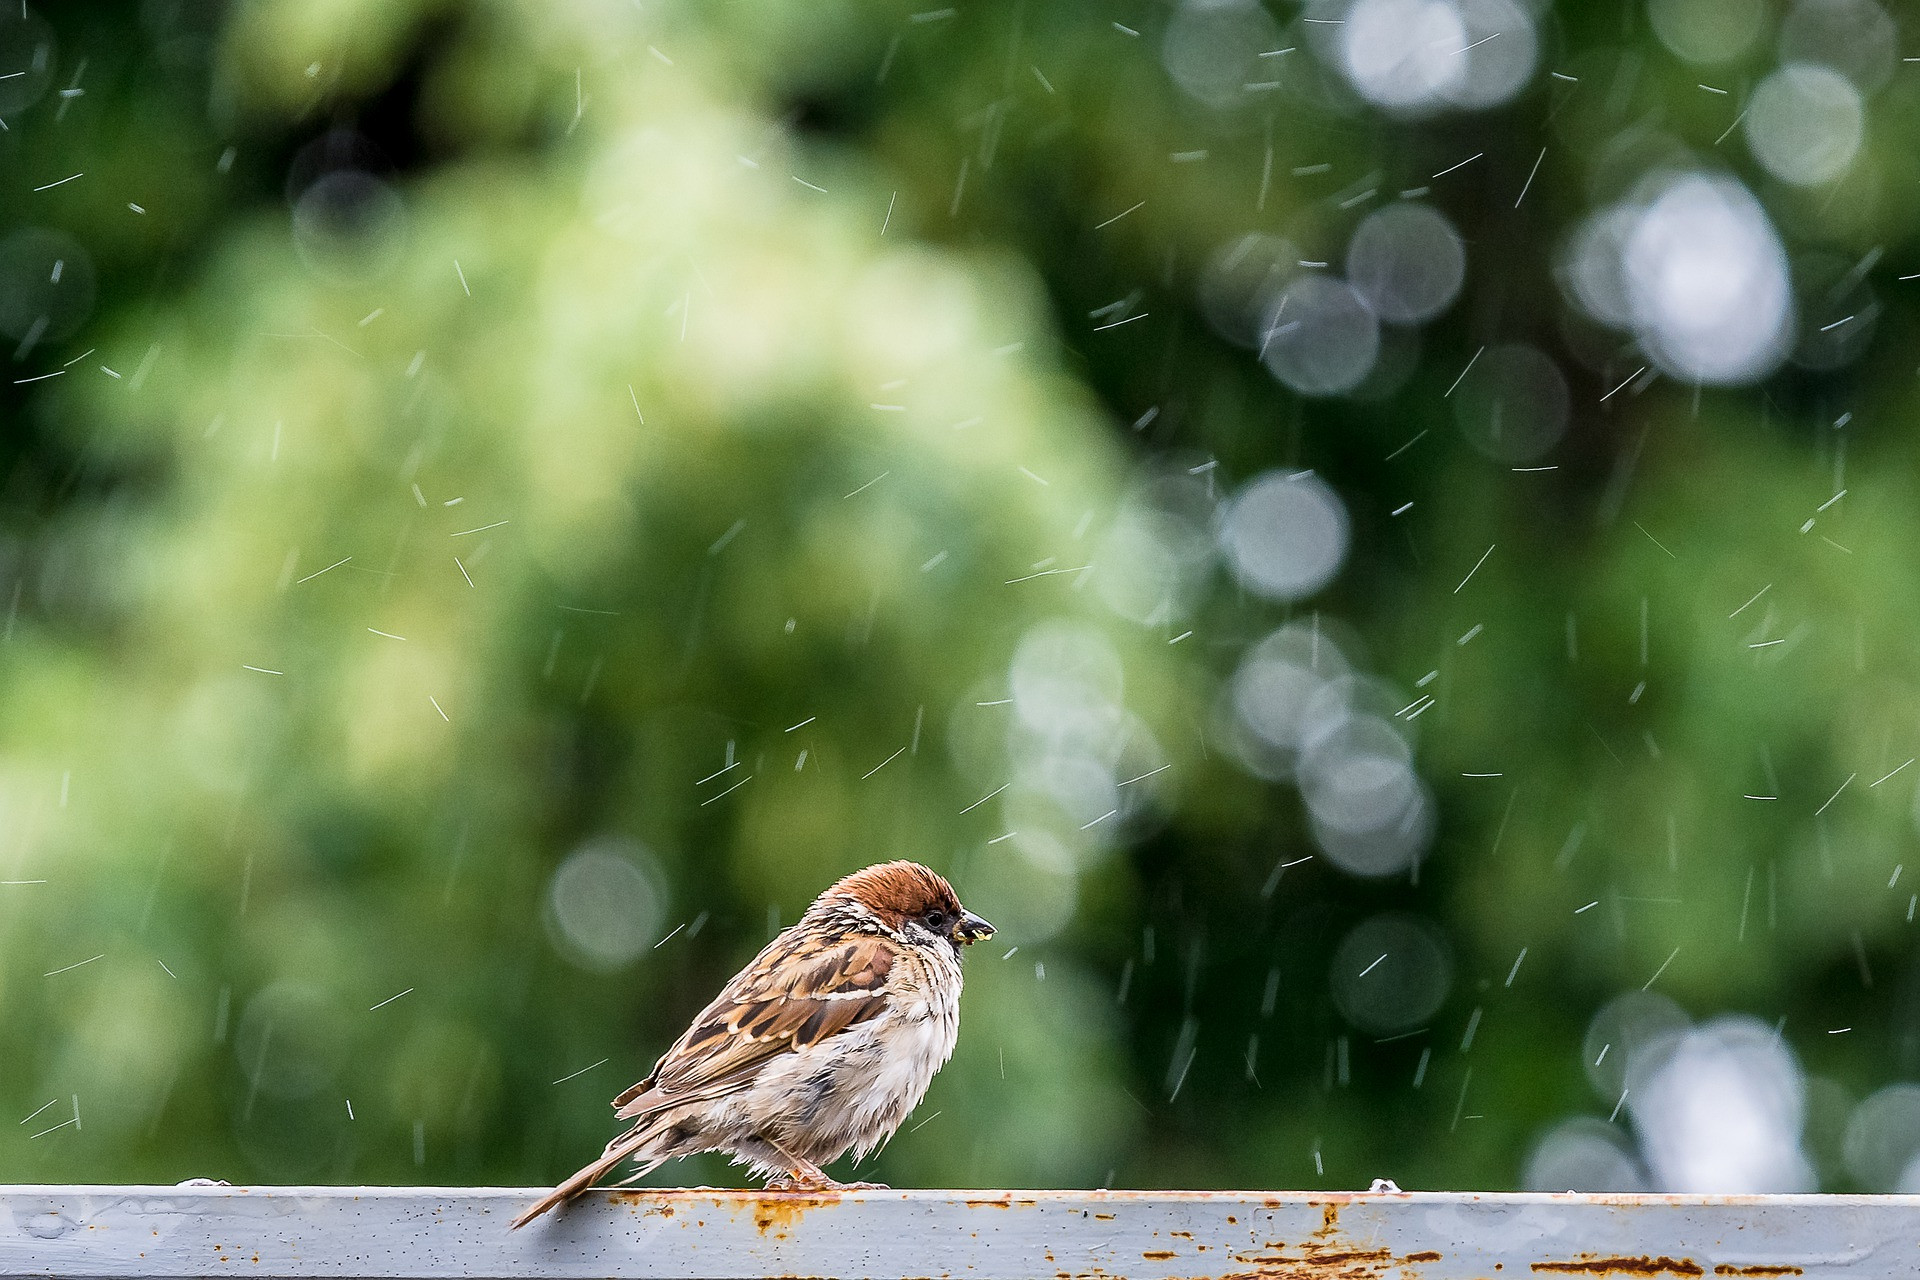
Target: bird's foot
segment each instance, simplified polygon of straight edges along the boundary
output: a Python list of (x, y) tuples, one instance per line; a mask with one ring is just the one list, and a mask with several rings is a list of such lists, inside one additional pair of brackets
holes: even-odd
[(1368, 1193), (1381, 1194), (1402, 1194), (1401, 1189), (1393, 1180), (1384, 1178), (1375, 1178), (1368, 1189)]
[(782, 1176), (769, 1179), (764, 1188), (765, 1192), (777, 1194), (809, 1193), (832, 1189), (836, 1186), (829, 1180), (797, 1177), (793, 1176)]
[(840, 1182), (822, 1174), (816, 1178), (805, 1178), (793, 1176), (780, 1176), (769, 1180), (765, 1187), (765, 1192), (779, 1194), (797, 1194), (847, 1191), (890, 1190), (886, 1184), (867, 1182)]

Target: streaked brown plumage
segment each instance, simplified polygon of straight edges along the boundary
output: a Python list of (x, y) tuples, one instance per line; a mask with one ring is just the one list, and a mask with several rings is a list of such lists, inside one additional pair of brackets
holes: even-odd
[(957, 1037), (961, 947), (993, 934), (992, 925), (963, 909), (947, 880), (920, 864), (896, 860), (852, 873), (823, 892), (795, 925), (774, 938), (693, 1022), (644, 1079), (614, 1098), (617, 1117), (634, 1122), (594, 1160), (516, 1220), (515, 1228), (580, 1193), (628, 1159), (636, 1163), (635, 1179), (670, 1159), (705, 1151), (723, 1151), (769, 1180), (769, 1190), (814, 1190), (866, 1185), (835, 1183), (820, 1168), (852, 1150), (858, 1159), (884, 1142), (918, 1103)]

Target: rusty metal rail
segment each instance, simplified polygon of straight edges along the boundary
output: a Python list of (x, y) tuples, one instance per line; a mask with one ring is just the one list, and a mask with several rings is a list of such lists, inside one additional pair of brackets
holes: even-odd
[(1425, 1193), (886, 1191), (807, 1196), (709, 1190), (592, 1192), (564, 1213), (514, 1233), (507, 1225), (536, 1191), (474, 1188), (18, 1186), (0, 1190), (0, 1277), (552, 1277), (740, 1278), (814, 1276), (1025, 1278), (1034, 1277), (1271, 1277), (1277, 1280), (1491, 1280), (1496, 1277), (1920, 1277), (1920, 1196), (1715, 1197)]

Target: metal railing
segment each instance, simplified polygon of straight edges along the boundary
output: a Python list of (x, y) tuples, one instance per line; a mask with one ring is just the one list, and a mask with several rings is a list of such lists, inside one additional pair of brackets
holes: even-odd
[(540, 1192), (521, 1188), (17, 1186), (0, 1190), (0, 1277), (591, 1277), (732, 1278), (820, 1276), (1008, 1278), (1049, 1277), (1268, 1277), (1291, 1280), (1440, 1280), (1551, 1276), (1920, 1277), (1920, 1196), (1717, 1197), (1430, 1193), (1075, 1191), (876, 1191), (814, 1196), (707, 1190), (593, 1191), (561, 1213), (514, 1232), (507, 1225)]

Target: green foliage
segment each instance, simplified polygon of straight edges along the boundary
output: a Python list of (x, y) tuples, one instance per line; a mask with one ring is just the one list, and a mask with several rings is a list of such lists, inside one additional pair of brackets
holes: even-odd
[[(1548, 77), (1500, 111), (1410, 124), (1354, 109), (1299, 52), (1275, 65), (1279, 94), (1216, 113), (1183, 98), (1159, 63), (1160, 7), (988, 4), (948, 11), (850, 5), (254, 0), (215, 16), (104, 4), (58, 15), (65, 57), (97, 59), (68, 117), (52, 98), (11, 124), (6, 226), (54, 225), (87, 246), (102, 284), (96, 322), (56, 349), (21, 356), (6, 418), (0, 754), (0, 1097), (18, 1118), (0, 1161), (11, 1180), (542, 1182), (581, 1164), (612, 1131), (603, 1101), (638, 1075), (732, 970), (837, 874), (894, 855), (945, 868), (1005, 944), (972, 955), (959, 1053), (874, 1175), (904, 1184), (1511, 1186), (1538, 1131), (1571, 1112), (1607, 1112), (1582, 1077), (1581, 1038), (1595, 1008), (1652, 977), (1699, 1016), (1734, 1009), (1779, 1020), (1809, 1069), (1857, 1094), (1920, 1069), (1910, 942), (1915, 730), (1912, 447), (1910, 287), (1917, 83), (1908, 68), (1874, 100), (1864, 157), (1830, 190), (1760, 190), (1794, 243), (1875, 264), (1879, 336), (1858, 364), (1735, 390), (1638, 386), (1551, 289), (1553, 247), (1663, 152), (1711, 155), (1734, 110), (1645, 34), (1571, 5), (1549, 16)], [(1301, 400), (1208, 330), (1194, 296), (1208, 256), (1250, 229), (1286, 236), (1305, 259), (1336, 262), (1358, 216), (1344, 195), (1415, 188), (1477, 150), (1443, 198), (1468, 244), (1468, 294), (1413, 343), (1411, 376), (1377, 399)], [(1415, 728), (1441, 827), (1415, 875), (1362, 882), (1313, 854), (1297, 791), (1253, 779), (1218, 748), (1215, 705), (1244, 651), (1294, 616), (1434, 706)], [(1273, 467), (1324, 475), (1349, 505), (1353, 551), (1334, 586), (1291, 611), (1208, 576), (1186, 622), (1117, 617), (1099, 571), (1129, 493), (1169, 479), (1216, 496)], [(975, 804), (1018, 775), (1009, 663), (1037, 643), (1117, 658), (1056, 677), (1108, 689), (1129, 719), (1099, 729), (1118, 779), (1167, 768), (1121, 838), (1042, 796)], [(1550, 472), (1519, 475), (1460, 443), (1448, 394), (1480, 347), (1527, 336), (1573, 352), (1574, 425)], [(1436, 922), (1451, 952), (1452, 994), (1417, 1038), (1363, 1036), (1329, 1000), (1329, 960), (1352, 924), (1389, 908)], [(620, 861), (638, 918), (584, 925), (628, 938), (616, 964), (581, 955), (556, 911), (557, 868), (597, 849)], [(381, 190), (331, 210), (282, 200), (303, 146), (355, 127), (387, 150)], [(1832, 1132), (1809, 1133), (1825, 1186), (1849, 1186)], [(733, 1177), (710, 1159), (654, 1175), (666, 1183)], [(1138, 293), (1142, 322), (1105, 327), (1099, 309)]]

